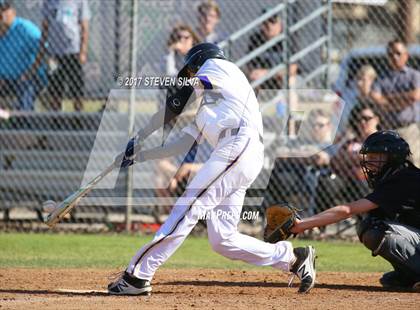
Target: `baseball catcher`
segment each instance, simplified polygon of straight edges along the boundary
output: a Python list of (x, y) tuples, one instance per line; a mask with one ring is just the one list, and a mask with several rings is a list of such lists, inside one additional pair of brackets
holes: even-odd
[(348, 204), (336, 206), (316, 215), (301, 220), (297, 219), (291, 229), (292, 233), (299, 233), (305, 230), (338, 222), (355, 214), (364, 214), (364, 219), (358, 224), (357, 231), (359, 239), (371, 252), (373, 256), (381, 256), (393, 266), (394, 270), (384, 274), (379, 281), (386, 288), (402, 288), (410, 290), (420, 291), (420, 170), (410, 162), (410, 148), (406, 141), (393, 131), (378, 131), (369, 136), (365, 141), (360, 151), (361, 159), (360, 163), (372, 192), (363, 198)]

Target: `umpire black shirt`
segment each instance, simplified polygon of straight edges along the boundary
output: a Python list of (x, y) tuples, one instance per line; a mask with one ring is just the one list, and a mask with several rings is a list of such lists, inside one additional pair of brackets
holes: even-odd
[(379, 206), (378, 208), (370, 211), (369, 214), (381, 219), (395, 221), (399, 223), (415, 227), (420, 229), (420, 170), (414, 166), (410, 165), (396, 172), (377, 185), (373, 192), (365, 197), (368, 200)]

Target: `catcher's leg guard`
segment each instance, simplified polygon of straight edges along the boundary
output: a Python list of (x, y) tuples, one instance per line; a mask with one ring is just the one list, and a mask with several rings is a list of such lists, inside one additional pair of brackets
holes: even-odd
[(362, 234), (364, 235), (359, 236), (360, 241), (369, 249), (372, 251), (372, 256), (376, 256), (378, 255), (377, 251), (379, 247), (380, 247), (383, 241), (385, 236), (385, 232), (379, 229), (375, 228), (372, 228), (367, 230)]
[(413, 279), (413, 282), (420, 281), (420, 245), (416, 246), (412, 244), (404, 237), (400, 235), (393, 233), (387, 233), (384, 237), (380, 247), (376, 250), (376, 254), (379, 255), (391, 263), (395, 268), (395, 269), (400, 271), (409, 278)]
[(366, 247), (372, 251), (372, 255), (375, 256), (377, 255), (376, 252), (377, 249), (380, 245), (385, 235), (387, 229), (387, 225), (380, 220), (373, 217), (368, 217), (358, 223), (356, 228), (359, 239)]
[[(420, 280), (420, 264), (418, 263), (420, 260), (420, 241), (410, 235), (408, 235), (410, 232), (407, 228), (401, 225), (391, 225), (379, 220), (369, 218), (362, 222), (358, 229), (359, 240), (369, 249), (371, 250), (373, 256), (379, 255), (385, 259), (393, 265), (394, 269), (408, 278), (412, 279), (413, 283)], [(407, 236), (403, 232), (408, 232)]]

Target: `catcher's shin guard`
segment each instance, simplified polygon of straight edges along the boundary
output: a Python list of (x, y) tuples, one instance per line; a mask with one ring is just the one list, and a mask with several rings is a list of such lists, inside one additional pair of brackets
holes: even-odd
[(402, 236), (397, 234), (391, 233), (387, 233), (374, 253), (382, 257), (389, 262), (398, 270), (403, 273), (405, 277), (412, 279), (413, 283), (419, 281), (420, 281), (420, 245), (415, 246)]
[(374, 220), (371, 225), (360, 231), (358, 231), (359, 239), (366, 247), (372, 251), (372, 255), (375, 256), (379, 255), (392, 264), (394, 268), (407, 277), (413, 279), (413, 281), (420, 281), (420, 264), (418, 263), (420, 260), (420, 245), (414, 241), (409, 242), (411, 240), (409, 236), (404, 236), (404, 232), (395, 232), (392, 227), (388, 226), (385, 222), (378, 220)]

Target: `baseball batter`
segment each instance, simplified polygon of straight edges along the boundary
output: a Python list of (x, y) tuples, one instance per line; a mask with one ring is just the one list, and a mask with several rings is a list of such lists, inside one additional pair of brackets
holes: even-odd
[(362, 156), (361, 165), (369, 184), (373, 191), (364, 198), (358, 200), (348, 204), (333, 207), (319, 214), (301, 220), (297, 220), (290, 232), (298, 233), (308, 229), (334, 223), (357, 214), (364, 214), (364, 219), (358, 224), (357, 233), (361, 242), (372, 251), (373, 256), (381, 256), (393, 266), (394, 270), (384, 274), (379, 282), (385, 287), (420, 291), (420, 169), (414, 166), (410, 160), (410, 148), (406, 141), (393, 131), (378, 131), (369, 136), (363, 144), (360, 152)]
[[(156, 271), (179, 247), (202, 216), (206, 214), (209, 241), (214, 251), (233, 260), (241, 260), (257, 266), (270, 266), (285, 271), (290, 271), (297, 275), (301, 281), (298, 292), (308, 292), (315, 284), (315, 252), (312, 246), (293, 249), (291, 242), (283, 241), (273, 244), (239, 233), (237, 227), (246, 191), (256, 178), (262, 167), (264, 153), (262, 120), (256, 96), (246, 77), (236, 65), (226, 59), (222, 50), (216, 45), (209, 43), (202, 43), (192, 48), (185, 57), (185, 67), (179, 72), (178, 77), (194, 77), (200, 80), (199, 86), (186, 85), (167, 98), (166, 107), (154, 115), (150, 121), (130, 142), (125, 154), (120, 155), (123, 167), (130, 165), (135, 161), (142, 161), (172, 156), (184, 152), (195, 142), (200, 143), (205, 139), (214, 149), (208, 160), (189, 183), (183, 195), (175, 204), (170, 215), (150, 243), (146, 244), (134, 255), (125, 271), (120, 278), (108, 285), (109, 294), (126, 295), (149, 295), (151, 291), (151, 281)], [(168, 143), (161, 147), (132, 153), (135, 144), (142, 141), (164, 124), (168, 124), (180, 114), (192, 99), (202, 100), (194, 122), (183, 129), (184, 136), (173, 143)]]

